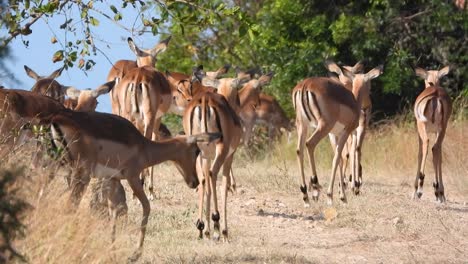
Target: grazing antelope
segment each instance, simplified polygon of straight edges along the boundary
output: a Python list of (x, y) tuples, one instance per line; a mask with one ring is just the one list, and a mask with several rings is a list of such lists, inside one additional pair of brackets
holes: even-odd
[[(107, 81), (111, 81), (115, 80), (118, 85), (125, 75), (131, 70), (138, 67), (147, 66), (154, 67), (157, 61), (157, 56), (165, 51), (169, 43), (171, 36), (169, 37), (160, 42), (154, 47), (151, 49), (141, 49), (138, 47), (136, 45), (130, 37), (127, 39), (130, 49), (134, 52), (137, 57), (137, 61), (127, 60), (120, 60), (115, 63), (112, 67), (108, 74)], [(110, 94), (111, 98), (112, 113), (115, 114), (120, 115), (122, 105), (120, 105), (121, 102), (118, 97), (120, 92), (119, 90), (121, 86), (117, 86)]]
[(220, 139), (210, 143), (198, 143), (201, 153), (197, 160), (197, 167), (200, 172), (198, 175), (201, 183), (198, 188), (199, 196), (199, 210), (198, 219), (196, 223), (200, 238), (202, 238), (205, 227), (203, 219), (203, 201), (206, 188), (206, 217), (207, 223), (205, 233), (206, 237), (210, 235), (210, 205), (211, 195), (213, 195), (214, 211), (211, 217), (214, 222), (214, 238), (219, 239), (220, 217), (218, 207), (216, 185), (217, 175), (223, 165), (222, 203), (223, 209), (223, 239), (228, 240), (227, 217), (227, 192), (230, 185), (230, 173), (233, 160), (234, 154), (241, 140), (242, 130), (239, 118), (226, 100), (222, 95), (210, 92), (199, 93), (191, 102), (185, 111), (183, 118), (183, 124), (186, 135), (193, 135), (199, 133), (219, 133), (222, 135)]
[[(298, 83), (293, 90), (292, 97), (294, 108), (296, 112), (296, 124), (298, 135), (297, 155), (301, 174), (301, 189), (305, 206), (309, 206), (309, 199), (307, 193), (307, 187), (305, 179), (303, 162), (304, 154), (304, 145), (308, 146), (307, 147), (312, 174), (309, 187), (312, 191), (312, 196), (314, 200), (318, 200), (321, 187), (319, 184), (317, 176), (314, 155), (314, 150), (320, 140), (324, 138), (327, 134), (331, 134), (337, 138), (329, 186), (327, 193), (328, 199), (328, 204), (331, 204), (333, 199), (333, 188), (336, 172), (344, 145), (348, 137), (358, 127), (361, 105), (363, 98), (370, 88), (365, 83), (381, 74), (381, 69), (375, 68), (363, 76), (353, 80), (356, 84), (355, 91), (355, 96), (340, 83), (333, 79), (320, 77), (308, 78)], [(344, 202), (346, 202), (342, 177), (340, 177), (340, 199)], [(315, 127), (313, 134), (306, 141), (306, 138), (309, 126)]]
[[(2, 88), (0, 91), (0, 127), (1, 147), (0, 156), (2, 157), (11, 150), (11, 149), (17, 141), (19, 134), (23, 134), (22, 128), (26, 128), (29, 124), (34, 125), (38, 125), (40, 121), (48, 118), (58, 111), (64, 109), (63, 105), (50, 97), (33, 92), (21, 90), (6, 89)], [(28, 135), (26, 136), (30, 137), (33, 135)]]
[(142, 205), (143, 211), (143, 217), (140, 227), (140, 237), (137, 251), (134, 257), (140, 256), (144, 240), (150, 209), (150, 205), (139, 179), (139, 175), (143, 169), (170, 160), (174, 162), (179, 169), (185, 181), (190, 188), (196, 188), (199, 184), (195, 165), (198, 152), (197, 142), (209, 142), (218, 138), (220, 134), (206, 134), (190, 136), (181, 136), (158, 142), (152, 141), (145, 137), (127, 120), (115, 115), (94, 112), (90, 113), (66, 110), (58, 112), (50, 121), (52, 138), (55, 144), (66, 150), (66, 156), (71, 166), (75, 168), (75, 174), (72, 180), (72, 189), (70, 201), (73, 206), (78, 205), (92, 175), (106, 179), (110, 179), (111, 184), (108, 199), (113, 221), (112, 228), (112, 238), (115, 238), (115, 220), (117, 216), (116, 204), (113, 200), (119, 181), (125, 179)]
[[(356, 131), (357, 135), (358, 148), (361, 149), (367, 129), (368, 128), (371, 115), (372, 104), (369, 92), (363, 99), (361, 106), (360, 119), (358, 127)], [(337, 74), (339, 80), (348, 90), (353, 91), (353, 81), (349, 75), (344, 72), (337, 64), (332, 61), (325, 61), (325, 65), (328, 70)], [(344, 148), (342, 155), (342, 161), (340, 165), (341, 169), (341, 177), (344, 177), (348, 163), (349, 158), (352, 144), (352, 139), (353, 138), (349, 137), (347, 143)], [(361, 61), (360, 61), (353, 66), (342, 66), (345, 71), (351, 74), (357, 74), (361, 73), (364, 67)], [(357, 183), (353, 184), (357, 187), (353, 189), (356, 195), (359, 193), (359, 189), (362, 184), (362, 173), (361, 156), (359, 156), (359, 160), (357, 161), (358, 179)], [(334, 142), (336, 142), (336, 138), (330, 137), (330, 141), (333, 149), (335, 149)], [(352, 172), (349, 176), (349, 181), (352, 181)]]
[(36, 72), (29, 68), (28, 66), (24, 65), (24, 68), (28, 76), (37, 81), (36, 82), (30, 91), (37, 93), (45, 95), (53, 98), (57, 100), (62, 103), (64, 103), (65, 97), (65, 90), (68, 88), (63, 86), (54, 79), (58, 78), (61, 74), (63, 68), (57, 69), (47, 77), (43, 76), (39, 76)]
[(429, 140), (428, 133), (435, 133), (436, 137), (435, 142), (432, 148), (434, 169), (435, 173), (435, 180), (433, 184), (436, 200), (442, 203), (446, 201), (444, 190), (444, 186), (442, 178), (442, 145), (445, 135), (448, 123), (452, 110), (452, 103), (450, 98), (446, 91), (439, 84), (439, 79), (448, 74), (449, 70), (447, 66), (438, 71), (432, 70), (428, 71), (416, 67), (415, 74), (425, 80), (425, 89), (420, 93), (415, 102), (414, 110), (417, 126), (419, 142), (418, 164), (417, 173), (414, 186), (415, 190), (413, 198), (419, 198), (422, 196), (424, 180), (425, 176), (424, 171), (428, 150)]

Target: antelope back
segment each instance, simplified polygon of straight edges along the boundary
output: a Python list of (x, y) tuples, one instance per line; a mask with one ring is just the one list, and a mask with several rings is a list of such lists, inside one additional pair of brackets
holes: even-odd
[(125, 76), (120, 84), (123, 102), (119, 104), (124, 107), (123, 112), (129, 115), (143, 116), (143, 114), (148, 114), (161, 115), (169, 109), (171, 102), (171, 90), (168, 82), (164, 75), (153, 68), (148, 66), (133, 69)]

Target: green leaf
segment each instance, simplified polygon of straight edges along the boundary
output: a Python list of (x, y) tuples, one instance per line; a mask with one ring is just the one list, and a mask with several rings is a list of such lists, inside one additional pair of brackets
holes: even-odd
[(116, 15), (118, 12), (117, 8), (113, 5), (111, 5), (110, 8)]
[(248, 30), (248, 26), (244, 23), (243, 22), (239, 28), (239, 37), (244, 37)]
[(91, 17), (90, 16), (90, 21), (91, 25), (95, 26), (99, 26), (99, 20), (95, 19), (97, 18)]

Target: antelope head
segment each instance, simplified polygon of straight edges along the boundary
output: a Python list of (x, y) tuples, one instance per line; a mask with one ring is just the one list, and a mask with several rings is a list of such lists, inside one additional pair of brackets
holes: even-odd
[(163, 40), (153, 47), (154, 48), (148, 49), (142, 49), (137, 46), (134, 42), (132, 38), (129, 37), (127, 40), (130, 48), (134, 53), (137, 57), (137, 63), (138, 67), (147, 66), (149, 66), (154, 67), (157, 61), (157, 57), (158, 55), (166, 50), (170, 40), (171, 40), (171, 36), (169, 36), (169, 37)]
[(355, 98), (363, 98), (367, 96), (370, 96), (370, 81), (375, 78), (379, 77), (383, 72), (383, 65), (379, 65), (367, 73), (363, 73), (355, 74), (351, 72), (346, 69), (343, 70), (344, 75), (351, 80), (352, 80), (352, 93), (354, 94)]
[(61, 75), (63, 68), (58, 69), (53, 72), (48, 76), (41, 76), (27, 66), (23, 65), (27, 75), (37, 81), (34, 85), (31, 90), (33, 92), (42, 94), (53, 98), (63, 103), (64, 99), (64, 95), (61, 92), (61, 85), (55, 79)]
[(74, 110), (78, 111), (87, 112), (91, 112), (95, 111), (98, 103), (96, 98), (103, 94), (109, 93), (114, 86), (116, 81), (111, 81), (104, 84), (93, 90), (92, 89), (80, 90), (74, 87), (69, 87), (63, 86), (64, 93), (72, 100), (76, 100), (77, 104)]
[(426, 88), (430, 86), (439, 86), (439, 82), (442, 77), (448, 74), (450, 70), (449, 66), (445, 66), (445, 67), (438, 71), (436, 70), (430, 70), (428, 71), (424, 69), (420, 68), (416, 68), (415, 71), (416, 75), (424, 79), (425, 81), (425, 86)]
[[(334, 62), (330, 60), (326, 60), (325, 62), (325, 66), (328, 70), (329, 71), (337, 74), (339, 79), (342, 84), (350, 90), (351, 90), (352, 86), (352, 80), (345, 75), (340, 67)], [(360, 61), (353, 66), (343, 66), (343, 69), (353, 74), (361, 73), (363, 70), (364, 64)]]

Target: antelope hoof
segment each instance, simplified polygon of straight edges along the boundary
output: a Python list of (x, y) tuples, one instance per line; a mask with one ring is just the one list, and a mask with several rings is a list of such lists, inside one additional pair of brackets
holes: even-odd
[(223, 242), (228, 243), (229, 243), (228, 236), (228, 232), (227, 230), (223, 230), (222, 232), (223, 238)]
[(142, 253), (142, 249), (140, 248), (134, 252), (131, 257), (128, 258), (128, 262), (130, 263), (134, 263), (135, 262), (141, 257)]
[(439, 192), (439, 202), (441, 203), (445, 203), (446, 201), (446, 200), (445, 196), (443, 192)]
[(347, 198), (345, 196), (341, 196), (343, 197), (340, 197), (340, 200), (345, 204), (347, 204)]
[(303, 197), (304, 205), (305, 209), (306, 208), (310, 207), (310, 202), (308, 197), (306, 196), (307, 197)]
[(333, 194), (331, 193), (327, 193), (327, 205), (331, 206), (333, 203)]
[(205, 238), (208, 238), (209, 240), (210, 236), (210, 232), (211, 231), (207, 230), (203, 233), (205, 234)]
[(231, 184), (230, 188), (229, 186), (229, 192), (230, 190), (231, 194), (236, 194), (237, 193), (236, 184)]

